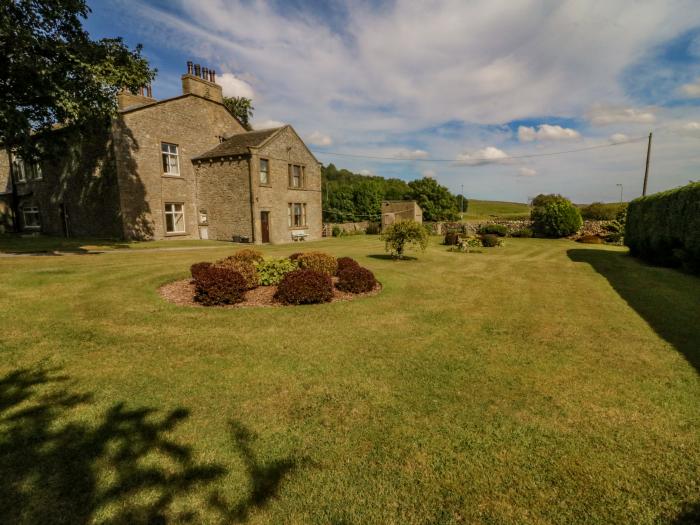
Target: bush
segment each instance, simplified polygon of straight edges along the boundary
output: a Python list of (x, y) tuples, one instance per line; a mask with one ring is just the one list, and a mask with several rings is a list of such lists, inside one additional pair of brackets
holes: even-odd
[(543, 207), (548, 204), (554, 203), (565, 202), (570, 202), (568, 199), (559, 194), (540, 194), (531, 200), (531, 207)]
[(293, 261), (298, 261), (299, 256), (300, 256), (304, 253), (302, 252), (295, 252), (288, 256), (289, 259)]
[(369, 235), (376, 235), (381, 233), (381, 227), (380, 223), (369, 223), (365, 233)]
[(385, 250), (401, 259), (406, 249), (411, 246), (419, 247), (423, 252), (427, 246), (429, 239), (429, 234), (427, 229), (417, 222), (410, 220), (394, 222), (386, 228), (381, 237), (385, 242)]
[(297, 269), (298, 267), (297, 263), (287, 258), (282, 258), (280, 259), (267, 259), (257, 264), (256, 267), (258, 279), (258, 283), (263, 286), (277, 285), (286, 274)]
[(700, 273), (700, 181), (683, 187), (632, 200), (628, 207), (624, 238), (624, 242), (630, 249), (631, 254), (654, 264), (669, 266), (681, 266), (689, 271)]
[(583, 224), (579, 209), (568, 200), (552, 202), (533, 208), (531, 215), (533, 223), (533, 228), (537, 233), (545, 236), (558, 238), (568, 236), (577, 233)]
[(627, 205), (623, 203), (606, 203), (596, 202), (581, 208), (581, 214), (583, 219), (590, 220), (614, 220), (620, 211), (626, 208)]
[(225, 258), (215, 263), (216, 266), (229, 268), (241, 274), (245, 280), (247, 289), (255, 289), (258, 285), (258, 277), (255, 263), (250, 260), (240, 258), (236, 258), (236, 254)]
[(444, 239), (444, 244), (450, 246), (458, 245), (460, 240), (460, 234), (457, 232), (447, 232)]
[(352, 267), (360, 267), (359, 263), (353, 259), (349, 257), (342, 257), (337, 259), (337, 267), (336, 276), (342, 271), (347, 268)]
[(497, 235), (493, 234), (486, 234), (481, 237), (481, 242), (483, 247), (495, 247), (502, 246), (503, 243)]
[(285, 304), (314, 304), (330, 301), (333, 295), (333, 284), (330, 275), (310, 269), (299, 269), (286, 274), (281, 281), (275, 294), (275, 298)]
[(373, 290), (376, 285), (376, 279), (373, 273), (369, 270), (358, 265), (356, 266), (348, 266), (338, 273), (338, 281), (335, 286), (341, 290), (353, 293), (365, 293)]
[(263, 261), (263, 255), (259, 250), (249, 248), (245, 248), (240, 250), (232, 255), (226, 258), (250, 263), (255, 264)]
[(198, 268), (194, 281), (195, 287), (195, 301), (207, 306), (218, 305), (233, 304), (238, 303), (243, 301), (246, 288), (246, 281), (240, 273), (229, 267), (225, 267), (209, 265), (206, 269), (202, 267)]
[(528, 228), (522, 228), (522, 229), (515, 231), (511, 233), (511, 237), (522, 238), (532, 238), (534, 233), (532, 229)]
[(341, 236), (343, 231), (339, 226), (336, 225), (332, 227), (332, 236), (335, 237)]
[(306, 252), (301, 254), (296, 258), (300, 268), (305, 269), (313, 270), (324, 273), (328, 275), (333, 275), (337, 272), (338, 264), (336, 258), (323, 252)]
[(496, 235), (500, 237), (505, 237), (508, 231), (506, 226), (497, 224), (490, 224), (486, 225), (480, 226), (479, 233), (483, 235), (486, 234), (491, 234)]
[(600, 236), (596, 235), (585, 235), (576, 240), (578, 241), (577, 242), (588, 244), (603, 244), (606, 242)]
[(208, 262), (200, 262), (193, 264), (190, 268), (190, 272), (193, 279), (197, 279), (200, 274), (207, 271), (212, 264)]

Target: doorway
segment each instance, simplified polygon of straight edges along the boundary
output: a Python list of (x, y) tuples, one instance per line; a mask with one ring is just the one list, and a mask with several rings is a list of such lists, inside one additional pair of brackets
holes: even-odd
[(270, 211), (261, 211), (261, 221), (262, 239), (261, 239), (263, 243), (270, 243), (269, 228), (269, 217)]

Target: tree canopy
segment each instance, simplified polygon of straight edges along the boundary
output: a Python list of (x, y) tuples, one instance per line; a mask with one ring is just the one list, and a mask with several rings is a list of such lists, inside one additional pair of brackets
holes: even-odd
[(250, 121), (253, 116), (254, 109), (251, 99), (244, 97), (223, 97), (223, 102), (227, 109), (236, 116), (236, 117), (248, 131), (253, 130)]
[(92, 40), (81, 24), (91, 11), (84, 0), (17, 0), (3, 3), (0, 13), (0, 108), (0, 143), (16, 151), (25, 158), (37, 157), (39, 153), (32, 136), (49, 130), (56, 125), (78, 125), (112, 116), (117, 112), (116, 95), (122, 88), (134, 92), (152, 81), (156, 73), (141, 55), (141, 45), (130, 50), (120, 38)]
[(423, 219), (429, 221), (450, 221), (459, 219), (459, 207), (460, 199), (456, 196), (450, 193), (448, 189), (437, 182), (434, 178), (424, 177), (424, 178), (412, 181), (408, 183), (409, 191), (407, 195), (409, 199), (417, 201), (423, 212)]

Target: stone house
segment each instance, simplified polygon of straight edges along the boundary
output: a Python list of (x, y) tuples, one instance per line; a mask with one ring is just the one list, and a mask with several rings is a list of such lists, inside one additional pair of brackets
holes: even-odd
[(422, 210), (416, 201), (408, 200), (399, 201), (398, 199), (393, 201), (383, 201), (381, 207), (381, 224), (382, 230), (386, 227), (396, 222), (407, 220), (412, 220), (422, 224)]
[(322, 230), (320, 164), (291, 126), (249, 132), (223, 105), (222, 91), (213, 72), (188, 62), (188, 72), (182, 76), (182, 95), (158, 101), (147, 88), (137, 94), (121, 93), (118, 98), (118, 116), (109, 123), (95, 123), (85, 129), (57, 129), (47, 141), (47, 148), (63, 133), (61, 150), (39, 165), (30, 165), (5, 150), (0, 153), (0, 215), (4, 212), (6, 228), (55, 235), (136, 239), (210, 239), (281, 243), (302, 239), (320, 239)]

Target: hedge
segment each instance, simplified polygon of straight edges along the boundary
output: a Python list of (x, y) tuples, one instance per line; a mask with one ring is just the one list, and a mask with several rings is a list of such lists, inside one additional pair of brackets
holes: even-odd
[(632, 255), (654, 264), (677, 267), (681, 266), (690, 271), (700, 274), (700, 183), (693, 183), (683, 187), (636, 199), (629, 204), (626, 223), (624, 241), (629, 248)]

